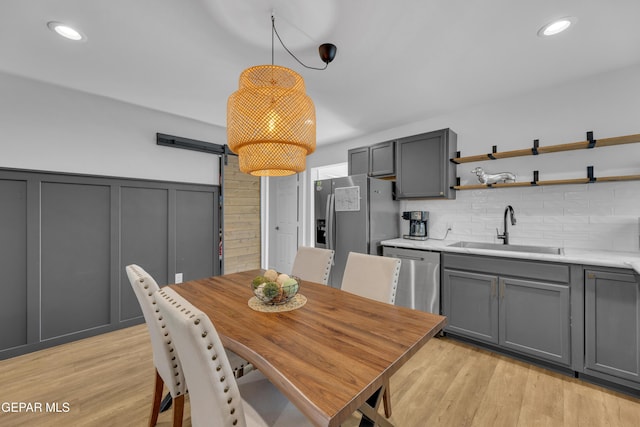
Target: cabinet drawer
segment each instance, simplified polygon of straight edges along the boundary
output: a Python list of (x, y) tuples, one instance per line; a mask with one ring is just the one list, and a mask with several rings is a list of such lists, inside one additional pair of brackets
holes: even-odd
[(569, 265), (536, 261), (532, 261), (508, 258), (502, 258), (474, 255), (443, 253), (442, 257), (443, 267), (461, 270), (466, 270), (515, 277), (521, 277), (554, 282), (569, 283)]

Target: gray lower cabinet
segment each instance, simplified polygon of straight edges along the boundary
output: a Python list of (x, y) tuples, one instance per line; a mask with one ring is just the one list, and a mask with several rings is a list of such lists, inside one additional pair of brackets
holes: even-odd
[(498, 299), (496, 298), (497, 276), (449, 269), (445, 268), (443, 272), (443, 314), (447, 316), (448, 320), (445, 331), (465, 336), (471, 338), (491, 343), (498, 344), (499, 339), (498, 332)]
[(636, 383), (635, 387), (640, 386), (640, 282), (637, 276), (632, 273), (620, 273), (608, 271), (585, 270), (585, 374), (606, 374), (606, 378), (620, 383), (617, 379), (627, 380)]
[(549, 283), (505, 277), (501, 277), (499, 281), (499, 344), (505, 348), (539, 358), (566, 365), (570, 365), (570, 293), (568, 284), (561, 284)]
[(566, 366), (571, 364), (570, 302), (569, 267), (564, 265), (476, 256), (443, 254), (443, 314), (448, 317), (446, 332), (491, 344), (543, 360)]

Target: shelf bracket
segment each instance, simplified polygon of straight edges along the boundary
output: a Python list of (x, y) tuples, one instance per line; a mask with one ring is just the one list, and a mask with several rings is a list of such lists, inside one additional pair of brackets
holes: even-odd
[(538, 150), (539, 146), (539, 140), (537, 139), (536, 138), (533, 142), (532, 153), (533, 155), (537, 155), (539, 154)]
[(594, 167), (592, 166), (588, 166), (587, 169), (587, 176), (589, 180), (589, 183), (592, 183), (597, 181), (597, 179), (594, 175)]
[(456, 157), (449, 160), (453, 163), (456, 164), (460, 164), (460, 162), (456, 161), (456, 158), (460, 158), (461, 156), (461, 151), (457, 151), (456, 153)]
[(496, 153), (497, 153), (497, 146), (495, 145), (493, 146), (492, 147), (492, 152), (487, 154), (488, 158), (492, 160), (493, 160), (497, 159), (492, 155)]
[(533, 171), (533, 180), (530, 182), (532, 186), (536, 186), (538, 185), (539, 177), (539, 172), (540, 171), (537, 170)]
[(597, 140), (596, 141), (593, 137), (593, 131), (588, 131), (587, 134), (587, 140), (589, 143), (587, 148), (590, 149), (594, 148), (596, 146)]

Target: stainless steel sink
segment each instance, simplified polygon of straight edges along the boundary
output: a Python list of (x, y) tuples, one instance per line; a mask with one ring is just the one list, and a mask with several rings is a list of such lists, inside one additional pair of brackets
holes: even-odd
[(483, 249), (500, 251), (521, 252), (562, 255), (564, 254), (563, 248), (555, 247), (532, 246), (526, 245), (516, 245), (508, 244), (508, 245), (496, 243), (472, 242), (461, 241), (448, 245), (450, 247), (471, 248), (476, 249)]

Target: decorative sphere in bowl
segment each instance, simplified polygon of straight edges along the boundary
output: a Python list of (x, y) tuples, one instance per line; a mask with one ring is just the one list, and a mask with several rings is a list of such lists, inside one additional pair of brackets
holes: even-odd
[(301, 284), (301, 280), (297, 277), (279, 273), (274, 270), (268, 270), (261, 276), (257, 276), (252, 282), (252, 287), (254, 294), (258, 300), (267, 305), (277, 305), (286, 303), (294, 297), (297, 293)]

